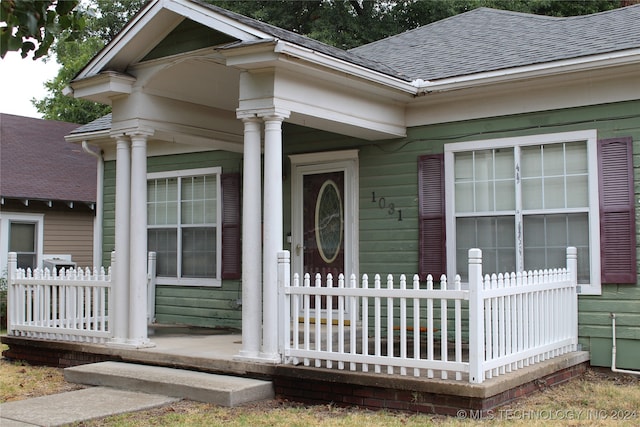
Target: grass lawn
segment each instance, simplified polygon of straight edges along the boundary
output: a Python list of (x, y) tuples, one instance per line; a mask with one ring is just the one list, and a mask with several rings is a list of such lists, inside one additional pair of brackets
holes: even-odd
[[(298, 426), (427, 426), (431, 425), (452, 426), (487, 425), (544, 426), (555, 424), (578, 426), (640, 426), (640, 378), (632, 376), (614, 376), (590, 370), (585, 375), (559, 386), (543, 390), (539, 393), (495, 410), (482, 420), (469, 419), (470, 414), (461, 414), (460, 418), (386, 411), (373, 411), (355, 408), (341, 408), (330, 405), (309, 406), (276, 399), (230, 408), (184, 400), (155, 409), (84, 422), (81, 426)], [(30, 366), (22, 363), (10, 362), (2, 358), (0, 362), (0, 402), (5, 402), (73, 390), (84, 387), (64, 382), (62, 369)]]

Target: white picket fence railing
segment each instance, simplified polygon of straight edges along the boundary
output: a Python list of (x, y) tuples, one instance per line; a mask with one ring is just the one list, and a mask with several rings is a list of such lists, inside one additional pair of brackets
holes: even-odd
[(289, 252), (280, 253), (278, 269), (283, 318), (281, 322), (280, 345), (285, 363), (328, 368), (433, 378), (437, 375), (442, 379), (448, 379), (451, 372), (456, 380), (466, 379), (472, 383), (482, 383), (486, 379), (575, 350), (577, 345), (576, 249), (567, 248), (567, 268), (522, 273), (482, 275), (482, 255), (479, 249), (469, 250), (469, 289), (462, 290), (459, 276), (450, 284), (445, 276), (441, 277), (439, 289), (434, 289), (433, 280), (429, 275), (425, 287), (415, 275), (409, 287), (403, 274), (397, 287), (391, 274), (383, 285), (378, 274), (371, 283), (365, 273), (359, 283), (354, 274), (347, 281), (341, 274), (335, 282), (329, 275), (325, 280), (317, 274), (313, 281), (307, 274), (302, 280), (296, 275), (289, 280)]
[(105, 342), (112, 337), (109, 318), (111, 299), (112, 280), (111, 267), (91, 270), (78, 268), (58, 271), (46, 269), (25, 270), (17, 268), (17, 258), (15, 253), (8, 253), (8, 320), (7, 331), (9, 335), (54, 340), (100, 343)]

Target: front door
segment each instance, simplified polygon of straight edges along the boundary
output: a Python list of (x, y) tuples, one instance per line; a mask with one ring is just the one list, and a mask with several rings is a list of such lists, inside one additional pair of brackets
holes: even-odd
[(339, 273), (347, 277), (358, 272), (357, 259), (358, 248), (357, 223), (358, 189), (357, 166), (357, 151), (345, 151), (328, 153), (297, 155), (291, 156), (292, 166), (292, 236), (291, 241), (292, 273), (299, 275), (301, 280), (307, 272), (312, 278), (320, 272), (324, 284), (327, 274), (332, 273), (336, 287)]
[(336, 280), (338, 275), (344, 272), (344, 171), (321, 173), (311, 173), (303, 175), (303, 195), (302, 204), (303, 216), (302, 220), (303, 230), (302, 248), (296, 249), (302, 251), (303, 263), (303, 274), (309, 273), (312, 278), (319, 272), (324, 279), (330, 272)]

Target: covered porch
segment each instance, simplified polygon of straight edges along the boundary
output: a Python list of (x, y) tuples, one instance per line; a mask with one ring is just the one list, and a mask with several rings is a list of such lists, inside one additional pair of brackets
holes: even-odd
[(276, 269), (278, 279), (277, 310), (280, 315), (274, 335), (278, 338), (277, 361), (253, 360), (242, 356), (243, 336), (236, 329), (213, 329), (153, 324), (145, 328), (153, 346), (136, 347), (113, 345), (113, 310), (108, 309), (116, 264), (96, 277), (87, 273), (58, 275), (9, 269), (9, 335), (1, 340), (10, 347), (4, 354), (8, 358), (64, 367), (109, 360), (164, 366), (272, 380), (278, 397), (316, 403), (332, 402), (370, 407), (412, 410), (454, 415), (458, 409), (485, 411), (537, 390), (580, 374), (588, 366), (589, 354), (578, 350), (577, 340), (576, 255), (575, 248), (567, 248), (567, 268), (508, 275), (483, 275), (481, 250), (470, 249), (468, 284), (463, 290), (458, 276), (449, 287), (445, 276), (435, 288), (431, 276), (424, 287), (416, 277), (408, 286), (404, 275), (396, 287), (391, 274), (383, 287), (378, 276), (369, 284), (365, 274), (362, 279), (340, 277), (334, 285), (331, 277), (299, 280), (298, 276), (290, 277), (289, 254), (281, 251)]
[(8, 358), (64, 367), (104, 361), (119, 361), (245, 377), (272, 380), (277, 397), (312, 404), (356, 405), (373, 409), (388, 409), (454, 415), (460, 410), (480, 416), (501, 405), (580, 375), (587, 369), (589, 361), (588, 352), (581, 351), (573, 352), (488, 380), (481, 384), (474, 384), (463, 381), (393, 376), (384, 373), (339, 371), (334, 369), (287, 365), (277, 365), (238, 360), (236, 356), (241, 348), (241, 336), (238, 331), (226, 330), (171, 327), (149, 328), (149, 334), (156, 347), (135, 349), (115, 348), (102, 344), (75, 343), (38, 340), (20, 337), (3, 336), (1, 341), (11, 347), (3, 354)]

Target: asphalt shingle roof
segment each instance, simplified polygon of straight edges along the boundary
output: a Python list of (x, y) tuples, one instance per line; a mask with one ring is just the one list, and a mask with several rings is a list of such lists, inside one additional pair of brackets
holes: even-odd
[[(530, 65), (619, 51), (640, 48), (640, 4), (590, 15), (559, 18), (485, 8), (480, 8), (439, 21), (384, 39), (346, 51), (320, 42), (290, 31), (196, 0), (190, 0), (218, 13), (270, 35), (275, 39), (287, 41), (348, 62), (408, 81), (419, 79), (433, 80)], [(74, 130), (70, 134), (80, 134), (109, 129), (111, 125), (111, 113)]]
[(111, 128), (112, 120), (112, 115), (113, 114), (109, 113), (101, 117), (77, 128), (70, 132), (70, 135), (77, 134), (89, 133), (99, 131), (109, 130)]
[(67, 142), (63, 137), (77, 127), (77, 124), (57, 121), (44, 120), (0, 113), (0, 196), (9, 198), (72, 201), (91, 203), (96, 201), (96, 180), (97, 160), (88, 154), (83, 152), (80, 146)]
[(353, 54), (375, 59), (414, 79), (433, 80), (581, 57), (629, 49), (640, 48), (640, 4), (590, 15), (559, 18), (482, 8), (448, 18), (398, 35), (349, 50)]
[(285, 41), (305, 47), (324, 54), (392, 76), (407, 79), (407, 76), (402, 76), (394, 66), (380, 62), (374, 57), (367, 57), (361, 56), (356, 53), (337, 48), (288, 30), (283, 29), (245, 16), (198, 0), (190, 0), (243, 24), (265, 33), (271, 36), (275, 39)]

